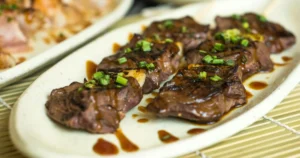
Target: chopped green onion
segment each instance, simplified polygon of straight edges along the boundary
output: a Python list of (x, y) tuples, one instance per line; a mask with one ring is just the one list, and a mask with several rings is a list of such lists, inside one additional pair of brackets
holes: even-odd
[(208, 55), (206, 55), (202, 60), (206, 63), (208, 64), (212, 62), (213, 59), (212, 56)]
[(121, 72), (116, 75), (120, 76), (124, 76), (124, 74), (125, 73)]
[(139, 62), (139, 67), (141, 68), (145, 68), (147, 64), (147, 62), (146, 61), (143, 61)]
[(118, 59), (119, 64), (123, 64), (127, 62), (127, 58), (126, 57), (122, 57)]
[(215, 43), (214, 48), (214, 49), (218, 51), (222, 51), (226, 48), (225, 47), (223, 44), (219, 43)]
[(215, 55), (211, 57), (214, 59), (217, 59), (217, 56)]
[(233, 14), (232, 17), (232, 18), (236, 20), (240, 20), (241, 18), (241, 16), (237, 14)]
[(246, 22), (249, 21), (245, 18), (243, 17), (241, 18), (242, 22)]
[(148, 63), (150, 64), (146, 64), (147, 69), (149, 70), (153, 70), (155, 67), (156, 66), (152, 63)]
[(116, 80), (116, 84), (117, 83), (121, 85), (126, 86), (128, 82), (129, 81), (125, 78), (121, 76), (117, 76)]
[(187, 27), (186, 26), (182, 26), (181, 28), (181, 32), (184, 33), (188, 32), (187, 31)]
[(199, 50), (200, 53), (206, 54), (207, 52), (203, 50)]
[(212, 64), (224, 64), (224, 59), (214, 59), (212, 62)]
[(232, 37), (231, 39), (232, 43), (236, 44), (240, 42), (239, 41), (242, 39), (240, 37), (236, 36), (237, 37)]
[(105, 75), (103, 78), (107, 80), (110, 80), (110, 75)]
[(132, 49), (130, 48), (126, 48), (124, 52), (127, 53), (133, 52), (132, 51)]
[(104, 86), (108, 85), (110, 81), (111, 80), (104, 79), (106, 78), (101, 78), (100, 80), (100, 84)]
[(139, 41), (138, 41), (136, 45), (137, 47), (142, 49), (144, 52), (151, 51), (151, 43), (145, 40), (141, 40)]
[(230, 59), (226, 61), (226, 65), (230, 66), (234, 66), (235, 64), (236, 63), (232, 60)]
[(223, 39), (223, 34), (221, 32), (217, 32), (219, 33), (216, 33), (214, 37), (215, 37), (215, 39), (219, 40)]
[(216, 82), (222, 80), (222, 78), (217, 75), (212, 76), (214, 77), (210, 77), (210, 81), (211, 80)]
[(241, 41), (241, 45), (245, 47), (247, 47), (249, 43), (250, 42), (246, 39), (244, 39)]
[(174, 41), (172, 39), (168, 38), (164, 40), (166, 41), (164, 42), (168, 43), (172, 43)]
[(164, 26), (167, 28), (169, 28), (173, 27), (173, 21), (172, 20), (168, 20), (164, 22)]
[(247, 22), (243, 22), (242, 25), (244, 29), (248, 29), (249, 27), (249, 23)]
[(82, 90), (85, 88), (81, 87), (79, 89), (78, 87), (78, 92), (84, 91)]
[(93, 78), (99, 81), (100, 79), (104, 77), (104, 73), (101, 71), (99, 72), (94, 73)]
[(202, 79), (206, 79), (207, 75), (207, 72), (203, 71), (199, 73), (199, 78)]
[(116, 85), (117, 88), (122, 88), (124, 86), (120, 85)]
[(87, 88), (93, 88), (95, 86), (96, 82), (95, 80), (90, 80), (83, 85)]
[(263, 22), (267, 22), (267, 21), (266, 17), (262, 15), (258, 15), (258, 17), (259, 21)]
[(160, 41), (161, 40), (159, 35), (158, 34), (154, 34), (154, 37), (156, 41)]
[(96, 81), (95, 80), (91, 80), (89, 81), (88, 82), (88, 83), (95, 84), (96, 84)]

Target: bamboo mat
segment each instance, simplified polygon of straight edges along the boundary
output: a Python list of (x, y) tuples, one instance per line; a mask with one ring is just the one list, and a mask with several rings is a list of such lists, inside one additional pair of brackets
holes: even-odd
[[(199, 157), (227, 158), (254, 157), (300, 157), (300, 83), (278, 106), (263, 117), (248, 127), (231, 137), (226, 139), (219, 143), (208, 148), (185, 155), (180, 157), (186, 158)], [(14, 147), (9, 137), (9, 133), (8, 126), (10, 111), (5, 105), (13, 106), (13, 105), (17, 99), (28, 86), (43, 72), (48, 69), (48, 67), (16, 83), (1, 89), (0, 92), (0, 158), (21, 158), (25, 157)], [(136, 20), (138, 16), (127, 18), (113, 26), (112, 29)]]

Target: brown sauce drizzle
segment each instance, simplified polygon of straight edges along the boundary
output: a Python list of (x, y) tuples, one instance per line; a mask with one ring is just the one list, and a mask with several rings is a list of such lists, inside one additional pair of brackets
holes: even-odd
[(138, 110), (143, 113), (146, 113), (147, 111), (146, 107), (142, 106), (138, 106)]
[(114, 155), (118, 154), (119, 151), (117, 147), (113, 144), (101, 138), (97, 140), (97, 142), (93, 147), (94, 152), (95, 152), (101, 155)]
[(143, 118), (140, 119), (139, 118), (137, 122), (141, 123), (145, 123), (149, 121), (149, 119)]
[(275, 66), (285, 66), (287, 64), (285, 63), (274, 63)]
[(18, 60), (17, 64), (20, 64), (24, 62), (25, 60), (26, 62), (26, 58), (24, 57), (19, 57)]
[(154, 98), (147, 98), (146, 101), (148, 104), (152, 102)]
[(158, 133), (159, 139), (164, 143), (171, 143), (179, 140), (179, 139), (168, 132), (164, 130), (159, 130)]
[(59, 43), (67, 39), (67, 37), (65, 35), (61, 33), (62, 34), (57, 35), (55, 39), (56, 42)]
[(255, 90), (260, 90), (265, 88), (269, 85), (267, 83), (255, 81), (253, 82), (252, 82), (249, 84), (250, 88), (254, 89)]
[(115, 44), (114, 42), (113, 47), (112, 49), (113, 53), (117, 53), (121, 47), (120, 44), (116, 43)]
[(139, 148), (138, 146), (133, 143), (123, 134), (122, 130), (118, 129), (115, 134), (117, 138), (118, 139), (122, 149), (127, 152), (133, 152), (138, 150)]
[(130, 41), (133, 37), (134, 36), (133, 33), (129, 33), (128, 37), (128, 41)]
[(282, 59), (283, 61), (287, 62), (291, 60), (292, 60), (292, 58), (287, 56), (283, 56)]
[(92, 61), (88, 60), (86, 63), (86, 75), (88, 80), (91, 80), (93, 78), (93, 74), (96, 72), (97, 64), (96, 64)]
[(132, 118), (136, 118), (138, 115), (139, 114), (132, 114)]
[(188, 129), (187, 133), (193, 135), (202, 133), (207, 130), (199, 128), (194, 128), (189, 130)]
[(253, 94), (251, 92), (247, 91), (246, 92), (246, 98), (249, 99), (253, 97)]

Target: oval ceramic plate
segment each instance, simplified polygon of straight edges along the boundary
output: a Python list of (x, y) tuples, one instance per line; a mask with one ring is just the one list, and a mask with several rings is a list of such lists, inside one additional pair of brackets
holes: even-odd
[(111, 12), (96, 20), (94, 24), (83, 30), (78, 33), (72, 37), (58, 44), (48, 44), (44, 42), (43, 38), (36, 37), (38, 41), (32, 42), (33, 46), (33, 51), (29, 53), (24, 53), (27, 59), (26, 61), (14, 67), (5, 70), (0, 72), (0, 88), (13, 82), (31, 73), (37, 69), (48, 63), (53, 62), (67, 53), (71, 50), (74, 49), (80, 45), (93, 37), (103, 31), (111, 25), (123, 17), (130, 8), (132, 4), (133, 0), (116, 0), (117, 3), (115, 8)]
[[(125, 44), (128, 40), (129, 33), (136, 33), (140, 32), (143, 25), (147, 26), (154, 20), (170, 18), (179, 18), (187, 15), (191, 15), (198, 21), (202, 23), (213, 23), (213, 20), (216, 15), (230, 15), (234, 13), (241, 13), (251, 11), (259, 13), (264, 13), (268, 19), (278, 22), (282, 24), (296, 35), (299, 40), (300, 36), (300, 25), (297, 15), (299, 15), (299, 10), (296, 6), (300, 6), (300, 1), (287, 0), (283, 1), (263, 0), (248, 0), (244, 1), (236, 0), (223, 0), (221, 1), (209, 2), (187, 6), (161, 16), (145, 20), (141, 22), (129, 25), (109, 33), (87, 45), (66, 58), (51, 68), (33, 83), (23, 94), (15, 105), (10, 120), (10, 133), (13, 141), (17, 148), (27, 155), (33, 157), (61, 157), (65, 158), (84, 157), (100, 157), (91, 149), (100, 137), (116, 145), (120, 151), (115, 157), (172, 157), (191, 152), (208, 146), (218, 142), (225, 138), (230, 136), (246, 127), (264, 115), (280, 102), (292, 89), (299, 81), (300, 66), (298, 66), (300, 59), (300, 46), (298, 43), (290, 49), (278, 55), (272, 55), (273, 62), (282, 63), (281, 56), (288, 56), (293, 59), (286, 66), (276, 67), (272, 73), (258, 74), (246, 81), (245, 86), (254, 96), (249, 100), (247, 105), (235, 109), (215, 124), (203, 126), (192, 124), (188, 122), (170, 118), (150, 118), (149, 122), (145, 123), (138, 123), (136, 119), (143, 118), (148, 117), (136, 108), (130, 111), (122, 121), (120, 127), (125, 135), (134, 143), (139, 147), (138, 151), (129, 153), (122, 150), (118, 141), (114, 134), (92, 134), (82, 131), (68, 129), (61, 126), (52, 121), (46, 116), (45, 103), (50, 92), (53, 89), (67, 85), (74, 81), (82, 81), (86, 77), (85, 72), (85, 65), (87, 60), (92, 60), (98, 64), (104, 57), (112, 54), (112, 46), (115, 42), (121, 44)], [(168, 144), (165, 144), (160, 141), (157, 134), (159, 130), (165, 130), (179, 138), (179, 141)], [(270, 85), (262, 90), (251, 90), (247, 85), (252, 81), (264, 81)], [(193, 128), (204, 128), (208, 130), (198, 135), (190, 135), (186, 132)], [(146, 104), (145, 100), (152, 95), (146, 95), (140, 105), (145, 106)], [(133, 118), (131, 114), (138, 114), (138, 118)]]

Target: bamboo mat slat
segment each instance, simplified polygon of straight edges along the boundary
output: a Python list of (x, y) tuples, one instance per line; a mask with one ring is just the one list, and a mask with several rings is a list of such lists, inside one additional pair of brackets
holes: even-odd
[[(258, 157), (300, 157), (300, 135), (294, 132), (300, 131), (300, 83), (284, 100), (264, 117), (258, 120), (250, 126), (244, 129), (238, 133), (214, 145), (200, 151), (196, 151), (192, 153), (182, 156), (184, 158), (208, 157), (219, 158), (236, 158), (245, 157), (249, 158)], [(8, 125), (10, 110), (8, 109), (0, 102), (0, 158), (25, 158), (13, 145), (9, 137), (9, 132)], [(17, 99), (28, 86), (41, 74), (49, 68), (48, 67), (18, 82), (4, 88), (0, 89), (0, 99), (2, 99), (11, 106), (15, 103)], [(140, 19), (140, 15), (135, 17), (126, 18), (115, 25), (111, 28), (116, 28)], [(273, 122), (265, 118), (271, 118), (275, 120)], [(278, 125), (279, 122), (282, 125)]]

